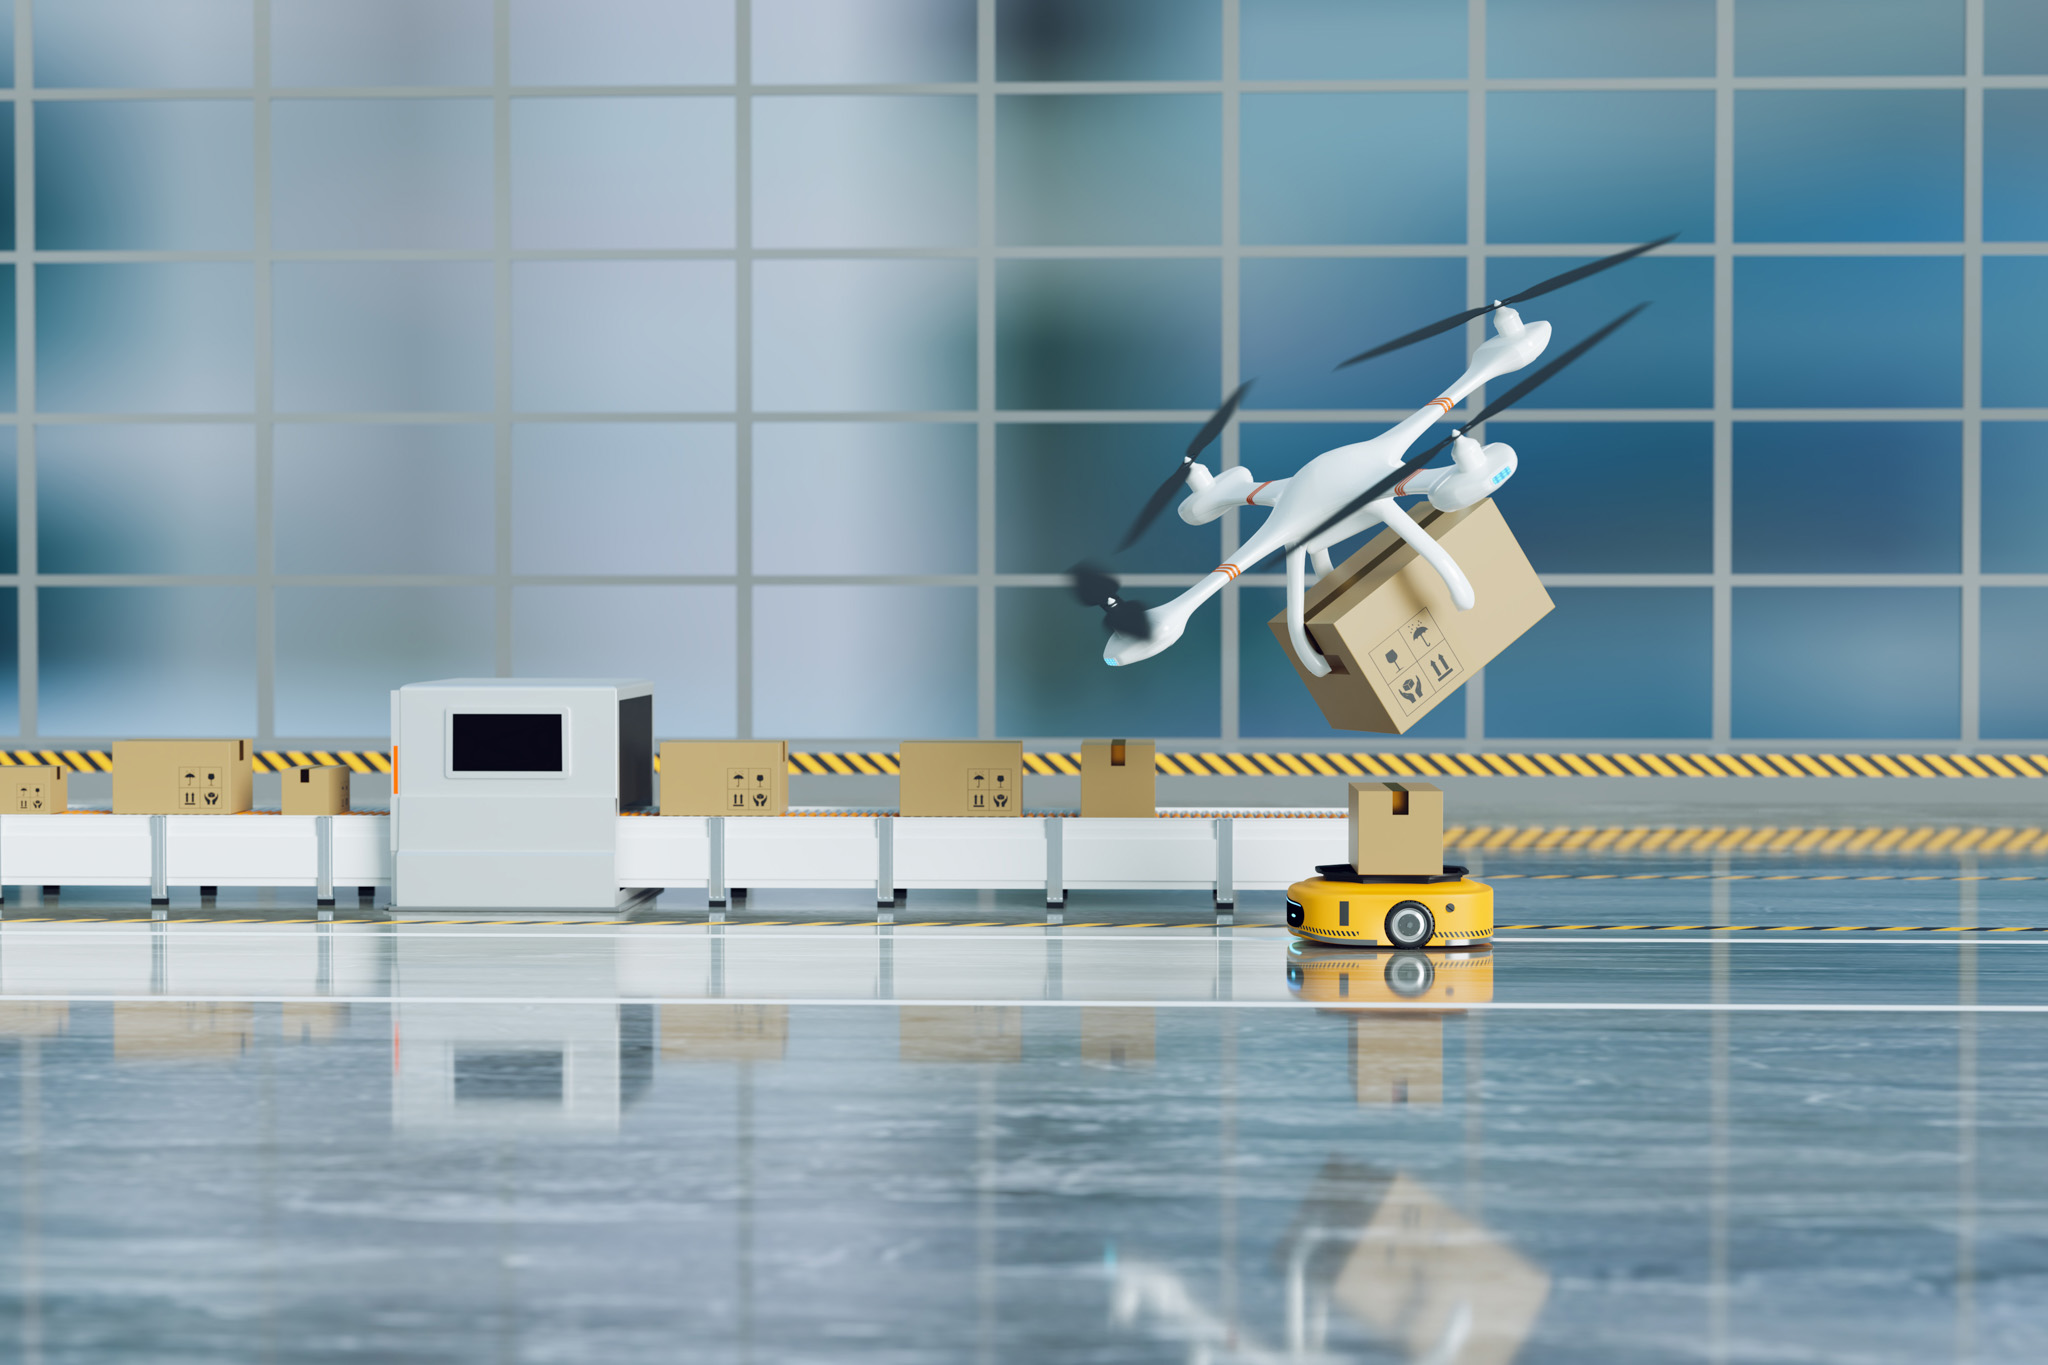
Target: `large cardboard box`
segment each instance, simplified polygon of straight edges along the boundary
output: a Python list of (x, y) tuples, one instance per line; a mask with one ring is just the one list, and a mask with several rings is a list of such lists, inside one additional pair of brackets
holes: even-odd
[(120, 740), (113, 745), (112, 809), (115, 814), (221, 814), (249, 812), (252, 802), (252, 744), (247, 739), (229, 740)]
[(5, 811), (17, 813), (64, 813), (68, 808), (68, 770), (60, 765), (19, 766), (6, 771), (5, 777), (0, 779), (0, 790), (5, 792)]
[(1150, 818), (1156, 816), (1156, 744), (1152, 741), (1117, 740), (1084, 743), (1082, 747), (1080, 812), (1083, 817), (1106, 818)]
[(1476, 601), (1471, 611), (1457, 612), (1439, 575), (1391, 530), (1383, 532), (1308, 590), (1305, 619), (1309, 637), (1333, 666), (1330, 675), (1317, 679), (1301, 666), (1289, 640), (1284, 609), (1269, 626), (1330, 724), (1337, 729), (1403, 734), (1552, 609), (1552, 602), (1491, 498), (1458, 512), (1445, 514), (1423, 505), (1416, 519), (1454, 558), (1473, 585)]
[(1443, 870), (1443, 802), (1441, 790), (1431, 783), (1361, 782), (1349, 784), (1349, 850), (1351, 867), (1364, 876), (1438, 876)]
[(349, 769), (340, 766), (300, 766), (281, 773), (281, 808), (285, 815), (333, 815), (349, 813), (350, 807)]
[(1014, 816), (1022, 814), (1021, 786), (1022, 758), (1021, 741), (904, 741), (899, 748), (899, 813), (904, 816)]
[(665, 816), (784, 815), (788, 810), (788, 746), (786, 740), (748, 740), (744, 741), (664, 741), (660, 746), (660, 813)]

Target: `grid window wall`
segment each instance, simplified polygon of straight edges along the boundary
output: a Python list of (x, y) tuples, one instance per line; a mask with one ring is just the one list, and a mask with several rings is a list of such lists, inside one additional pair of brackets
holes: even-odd
[[(1338, 374), (1340, 356), (1626, 245), (1678, 231), (1674, 245), (1530, 306), (1567, 343), (1645, 298), (1644, 318), (1486, 431), (1523, 457), (1499, 501), (1556, 599), (1555, 612), (1399, 743), (2048, 742), (2048, 541), (2048, 16), (2035, 0), (1852, 0), (577, 0), (0, 0), (13, 214), (0, 214), (4, 339), (0, 551), (0, 726), (41, 747), (143, 734), (244, 733), (291, 746), (381, 744), (390, 687), (444, 674), (634, 674), (656, 680), (658, 733), (882, 745), (904, 737), (1148, 735), (1196, 746), (1357, 743), (1324, 725), (1266, 624), (1283, 600), (1278, 572), (1246, 574), (1153, 661), (1107, 670), (1098, 616), (1072, 601), (1064, 570), (1108, 550), (1222, 393), (1259, 381), (1212, 457), (1272, 479), (1406, 415), (1455, 376), (1481, 325)], [(1169, 517), (1113, 565), (1136, 594), (1160, 601), (1231, 553), (1259, 513), (1195, 529)]]

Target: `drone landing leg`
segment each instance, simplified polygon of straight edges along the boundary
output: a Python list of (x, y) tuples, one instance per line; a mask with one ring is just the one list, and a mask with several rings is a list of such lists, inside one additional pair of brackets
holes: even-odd
[[(1332, 671), (1329, 662), (1312, 646), (1305, 629), (1305, 563), (1308, 553), (1303, 547), (1295, 547), (1286, 557), (1287, 581), (1287, 617), (1289, 636), (1297, 658), (1305, 670), (1317, 678), (1326, 676)], [(1323, 564), (1328, 564), (1328, 552), (1322, 551)]]

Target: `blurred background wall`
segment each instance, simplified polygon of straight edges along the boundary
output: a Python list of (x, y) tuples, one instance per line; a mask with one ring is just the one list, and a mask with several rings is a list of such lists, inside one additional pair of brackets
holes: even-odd
[[(1677, 245), (1532, 306), (1567, 342), (1643, 298), (1648, 314), (1490, 431), (1524, 457), (1500, 502), (1557, 599), (1557, 611), (1418, 729), (1414, 741), (2048, 741), (2048, 6), (2037, 0), (39, 0), (0, 6), (0, 115), (9, 119), (0, 449), (0, 720), (38, 748), (144, 734), (246, 733), (292, 745), (382, 743), (389, 687), (441, 675), (634, 673), (656, 679), (659, 733), (882, 745), (902, 737), (1139, 735), (1262, 748), (1335, 741), (1264, 625), (1282, 601), (1278, 574), (1246, 575), (1157, 660), (1105, 669), (1097, 615), (1070, 600), (1062, 571), (1109, 548), (1210, 407), (1243, 376), (1260, 381), (1219, 453), (1269, 479), (1413, 410), (1454, 376), (1477, 329), (1336, 374), (1348, 353), (1620, 246), (1677, 230)], [(1156, 601), (1217, 563), (1249, 526), (1167, 520), (1115, 565)]]

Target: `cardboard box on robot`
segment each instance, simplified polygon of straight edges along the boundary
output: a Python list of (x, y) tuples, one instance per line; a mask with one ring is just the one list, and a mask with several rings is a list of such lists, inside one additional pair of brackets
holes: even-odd
[(788, 745), (786, 740), (749, 740), (741, 741), (664, 741), (660, 746), (660, 814), (696, 816), (729, 815), (778, 816), (788, 813)]
[(68, 808), (68, 770), (60, 765), (29, 765), (9, 769), (5, 780), (8, 797), (4, 810), (10, 813), (64, 813)]
[(113, 746), (112, 811), (116, 814), (240, 814), (251, 810), (253, 777), (251, 742), (245, 739), (116, 741)]
[(1441, 789), (1429, 783), (1360, 782), (1349, 785), (1349, 861), (1354, 870), (1365, 876), (1439, 876), (1443, 869), (1443, 799)]
[(899, 814), (909, 817), (1014, 816), (1022, 814), (1021, 778), (1023, 770), (1021, 741), (903, 741), (899, 747)]
[(350, 813), (350, 770), (344, 766), (307, 765), (286, 770), (281, 775), (281, 810), (286, 815), (334, 815)]
[(1289, 639), (1285, 610), (1271, 619), (1270, 628), (1330, 724), (1337, 729), (1404, 734), (1553, 608), (1549, 596), (1491, 498), (1457, 512), (1443, 513), (1425, 504), (1414, 510), (1418, 523), (1451, 555), (1470, 581), (1476, 601), (1472, 610), (1459, 613), (1438, 573), (1392, 530), (1383, 531), (1307, 591), (1305, 617), (1308, 636), (1331, 664), (1331, 674), (1318, 679), (1303, 668)]
[(1151, 818), (1157, 815), (1156, 788), (1156, 742), (1118, 740), (1083, 743), (1081, 754), (1081, 783), (1080, 814), (1090, 818)]

